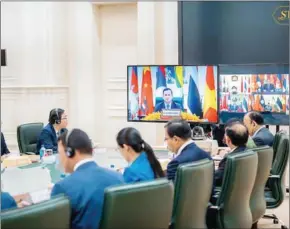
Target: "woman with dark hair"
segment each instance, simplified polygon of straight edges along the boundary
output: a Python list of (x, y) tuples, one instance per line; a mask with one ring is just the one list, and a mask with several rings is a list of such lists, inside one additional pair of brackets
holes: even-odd
[(128, 127), (121, 130), (118, 134), (116, 140), (122, 155), (129, 164), (129, 166), (125, 169), (123, 174), (125, 182), (129, 183), (132, 182), (144, 181), (153, 180), (156, 178), (164, 177), (165, 175), (160, 164), (155, 155), (151, 146), (144, 141), (141, 136), (138, 130), (132, 127)]

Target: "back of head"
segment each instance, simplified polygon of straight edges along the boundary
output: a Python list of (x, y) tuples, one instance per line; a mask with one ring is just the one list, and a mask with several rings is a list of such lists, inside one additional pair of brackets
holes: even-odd
[(239, 147), (242, 146), (246, 146), (248, 140), (249, 134), (247, 128), (241, 123), (233, 123), (229, 125), (228, 125), (225, 131), (225, 135), (230, 139), (232, 144), (235, 146)]
[(258, 125), (262, 125), (264, 124), (264, 120), (262, 114), (258, 112), (252, 111), (254, 112), (250, 112), (247, 114), (251, 121), (253, 121)]
[(55, 108), (51, 110), (49, 114), (49, 120), (48, 120), (51, 125), (58, 124), (60, 124), (57, 122), (61, 122), (61, 117), (64, 112), (64, 109), (59, 108)]
[(118, 145), (123, 148), (125, 144), (126, 145), (130, 146), (136, 153), (140, 153), (144, 151), (146, 154), (149, 162), (156, 178), (165, 176), (161, 166), (153, 151), (152, 147), (142, 139), (140, 132), (136, 129), (132, 127), (129, 127), (121, 129), (117, 135), (117, 136), (116, 140)]
[(190, 126), (187, 121), (180, 119), (176, 119), (168, 122), (165, 126), (165, 127), (167, 130), (168, 135), (172, 138), (172, 137), (176, 136), (184, 140), (187, 140), (191, 138), (192, 134)]
[(238, 118), (232, 118), (228, 120), (225, 124), (225, 128), (226, 128), (230, 125), (234, 123), (241, 123), (242, 125), (242, 121)]
[(128, 128), (124, 128), (118, 132), (116, 140), (117, 140), (117, 144), (121, 147), (125, 144), (131, 147), (135, 152), (140, 153), (142, 150), (143, 139), (142, 139), (141, 135), (137, 129), (130, 127), (126, 127)]
[(63, 145), (66, 149), (70, 148), (72, 151), (76, 151), (77, 150), (82, 154), (92, 155), (93, 150), (92, 147), (92, 143), (89, 137), (85, 132), (80, 129), (73, 129), (70, 131), (66, 131), (66, 132), (59, 136), (58, 141), (61, 141)]

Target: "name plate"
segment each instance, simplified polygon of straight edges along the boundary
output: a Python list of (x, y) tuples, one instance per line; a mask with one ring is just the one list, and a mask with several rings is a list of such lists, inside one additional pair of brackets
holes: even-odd
[(160, 119), (163, 120), (170, 120), (174, 118), (181, 118), (181, 110), (179, 109), (163, 109), (161, 113)]

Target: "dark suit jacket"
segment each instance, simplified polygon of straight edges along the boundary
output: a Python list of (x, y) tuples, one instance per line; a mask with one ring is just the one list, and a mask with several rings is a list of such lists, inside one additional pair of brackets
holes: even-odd
[[(164, 109), (165, 109), (165, 105), (164, 101), (159, 103), (155, 106), (155, 110), (153, 111), (157, 112), (161, 112), (163, 108)], [(172, 109), (181, 109), (181, 106), (178, 104), (172, 101), (171, 108)]]
[[(57, 152), (58, 149), (57, 136), (56, 132), (52, 124), (47, 124), (42, 130), (39, 136), (37, 143), (37, 154), (39, 154), (39, 151), (42, 145), (47, 149), (51, 149), (54, 151), (52, 152)], [(61, 129), (60, 132), (61, 135), (63, 133), (68, 130), (65, 129)]]
[[(226, 164), (227, 158), (227, 154), (220, 162), (218, 168), (219, 169), (215, 171), (215, 172), (214, 180), (215, 186), (221, 186), (222, 184), (224, 172)], [(239, 147), (237, 148), (232, 152), (229, 154), (233, 154), (241, 152), (246, 150), (248, 148), (244, 147)]]
[(170, 162), (167, 166), (167, 178), (170, 180), (174, 180), (177, 169), (179, 165), (186, 163), (197, 161), (208, 158), (208, 159), (212, 160), (212, 159), (209, 153), (206, 152), (200, 148), (194, 143), (190, 143), (192, 144), (187, 145), (178, 156), (171, 161)]
[(256, 145), (257, 146), (267, 146), (265, 145), (271, 146), (273, 145), (274, 137), (270, 130), (265, 127), (264, 127), (258, 131), (252, 138)]
[(8, 147), (7, 147), (5, 139), (3, 134), (1, 131), (1, 156), (7, 154), (11, 153), (10, 152), (8, 149)]
[(16, 208), (17, 206), (16, 201), (14, 199), (9, 193), (5, 192), (1, 192), (1, 210), (4, 210), (12, 208)]
[(54, 185), (51, 196), (54, 196), (62, 193), (68, 196), (70, 200), (71, 206), (71, 229), (95, 229), (99, 228), (99, 224), (101, 219), (104, 197), (104, 191), (107, 187), (124, 183), (123, 180), (122, 174), (100, 167), (94, 162), (87, 162), (82, 165), (75, 171), (70, 175)]

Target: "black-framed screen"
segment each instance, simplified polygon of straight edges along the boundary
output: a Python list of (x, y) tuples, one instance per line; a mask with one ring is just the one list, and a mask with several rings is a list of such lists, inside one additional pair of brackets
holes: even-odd
[(176, 118), (181, 118), (191, 123), (219, 123), (218, 110), (218, 74), (218, 66), (197, 66), (189, 65), (185, 66), (177, 65), (153, 65), (147, 66), (141, 65), (127, 66), (127, 117), (128, 121), (137, 122), (164, 122)]
[(254, 64), (250, 65), (220, 65), (220, 80), (219, 95), (220, 101), (219, 105), (220, 115), (220, 122), (224, 123), (231, 118), (238, 118), (242, 119), (245, 113), (249, 111), (257, 111), (263, 114), (265, 124), (272, 125), (289, 125), (289, 64)]

